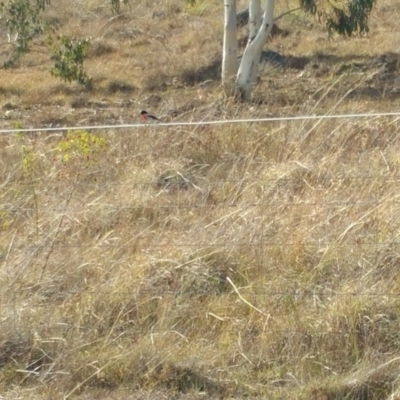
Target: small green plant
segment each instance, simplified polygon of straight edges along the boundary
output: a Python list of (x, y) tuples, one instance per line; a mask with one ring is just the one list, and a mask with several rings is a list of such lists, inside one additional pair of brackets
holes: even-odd
[(129, 4), (129, 0), (110, 0), (111, 2), (111, 8), (112, 12), (116, 13), (120, 13), (121, 3), (126, 6), (130, 5)]
[(27, 173), (31, 173), (34, 171), (36, 162), (36, 156), (33, 150), (29, 147), (25, 145), (22, 145), (22, 154), (23, 152), (22, 160), (22, 164), (23, 168)]
[(9, 68), (16, 67), (22, 55), (29, 52), (34, 39), (46, 33), (48, 34), (47, 44), (51, 54), (51, 59), (55, 61), (55, 64), (51, 71), (52, 75), (69, 82), (75, 81), (85, 86), (89, 87), (92, 82), (91, 78), (84, 72), (83, 63), (86, 57), (89, 44), (89, 39), (78, 39), (56, 34), (57, 29), (56, 25), (48, 22), (42, 17), (43, 13), (51, 3), (51, 0), (10, 0), (0, 2), (0, 30), (4, 30), (7, 34), (8, 39), (7, 43), (9, 50), (7, 59), (0, 68)]
[(62, 142), (58, 144), (57, 149), (61, 154), (62, 161), (66, 163), (78, 159), (83, 159), (86, 161), (92, 160), (93, 156), (100, 153), (106, 147), (106, 140), (99, 136), (84, 130), (78, 130), (76, 131), (69, 131), (66, 137)]
[(51, 35), (48, 40), (52, 54), (52, 58), (55, 62), (55, 64), (51, 71), (52, 75), (60, 78), (66, 81), (71, 82), (75, 81), (87, 87), (90, 87), (93, 79), (84, 72), (83, 65), (85, 58), (86, 58), (90, 41), (89, 39), (77, 39), (62, 35), (58, 35), (55, 40)]
[[(14, 121), (13, 124), (14, 129), (17, 130), (21, 129), (22, 130), (24, 128), (22, 122), (20, 121)], [(19, 139), (22, 139), (22, 134), (20, 131), (18, 134)]]
[(13, 67), (18, 62), (21, 55), (29, 52), (29, 44), (35, 36), (43, 33), (48, 27), (47, 23), (42, 20), (41, 14), (50, 3), (50, 0), (38, 0), (34, 3), (29, 0), (10, 0), (6, 2), (0, 2), (0, 18), (6, 29), (8, 34), (8, 42), (15, 44), (8, 59), (3, 66), (5, 68)]
[[(24, 172), (31, 178), (36, 168), (36, 155), (31, 146), (27, 144), (24, 139), (24, 135), (22, 132), (18, 132), (17, 135), (18, 141), (21, 147), (21, 151), (22, 155), (21, 161)], [(15, 121), (13, 125), (14, 125), (14, 129), (23, 129), (23, 124), (19, 121)]]

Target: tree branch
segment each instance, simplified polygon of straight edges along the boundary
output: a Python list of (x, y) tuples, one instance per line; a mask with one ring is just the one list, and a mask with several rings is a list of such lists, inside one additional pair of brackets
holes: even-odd
[(291, 13), (296, 11), (301, 10), (301, 7), (298, 7), (296, 8), (283, 13), (277, 17), (275, 19), (274, 17), (274, 22), (280, 19), (284, 16)]

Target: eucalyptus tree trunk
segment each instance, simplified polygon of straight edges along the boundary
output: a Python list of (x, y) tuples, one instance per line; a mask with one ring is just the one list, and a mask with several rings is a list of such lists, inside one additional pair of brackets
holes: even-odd
[(268, 38), (273, 26), (273, 21), (275, 4), (275, 0), (266, 0), (264, 12), (262, 20), (260, 19), (261, 9), (260, 0), (251, 0), (249, 11), (249, 39), (241, 61), (237, 76), (236, 85), (236, 92), (242, 99), (247, 101), (251, 99), (252, 92), (257, 76), (260, 59), (263, 48)]
[(227, 94), (233, 95), (235, 91), (235, 82), (238, 69), (237, 52), (238, 52), (237, 31), (236, 1), (237, 0), (224, 0), (225, 12), (225, 18), (224, 35), (223, 48), (222, 71), (222, 83)]

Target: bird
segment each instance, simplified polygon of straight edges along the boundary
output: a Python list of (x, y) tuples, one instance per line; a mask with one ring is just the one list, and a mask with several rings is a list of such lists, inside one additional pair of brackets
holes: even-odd
[(140, 116), (141, 121), (146, 122), (154, 123), (155, 122), (161, 122), (160, 119), (155, 116), (156, 115), (151, 114), (144, 110), (143, 109), (140, 113), (141, 117)]

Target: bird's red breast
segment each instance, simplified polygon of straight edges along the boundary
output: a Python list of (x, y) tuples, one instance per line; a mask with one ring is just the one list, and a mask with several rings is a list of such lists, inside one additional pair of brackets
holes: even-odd
[(142, 110), (140, 114), (141, 114), (141, 120), (145, 122), (152, 121), (160, 121), (157, 117), (152, 114), (151, 114), (144, 110)]

